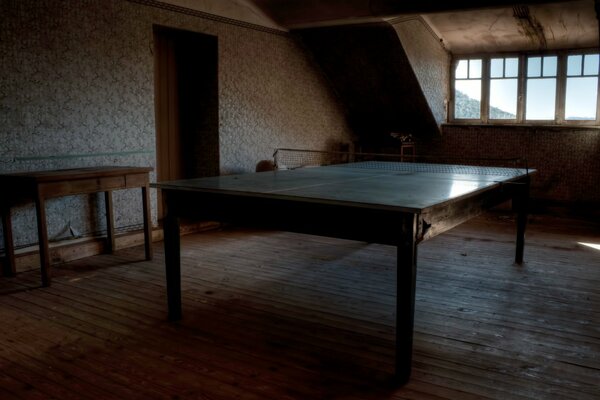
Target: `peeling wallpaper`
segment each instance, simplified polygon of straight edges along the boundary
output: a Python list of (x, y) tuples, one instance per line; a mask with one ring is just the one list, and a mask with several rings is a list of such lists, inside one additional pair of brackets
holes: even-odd
[[(251, 29), (247, 27), (122, 0), (0, 0), (0, 158), (0, 173), (5, 172), (105, 165), (134, 165), (155, 167), (154, 84), (153, 23), (218, 36), (219, 56), (219, 115), (221, 173), (251, 172), (260, 159), (271, 159), (276, 147), (323, 149), (335, 143), (352, 141), (352, 136), (341, 107), (323, 76), (310, 57), (290, 36)], [(53, 238), (69, 226), (85, 236), (105, 229), (102, 200), (99, 195), (69, 197), (48, 201), (49, 237)], [(115, 224), (118, 230), (139, 228), (142, 224), (140, 195), (137, 190), (116, 191), (114, 198)], [(23, 246), (37, 242), (33, 207), (28, 205), (13, 209), (15, 245)], [(153, 192), (152, 207), (156, 216), (156, 198)]]

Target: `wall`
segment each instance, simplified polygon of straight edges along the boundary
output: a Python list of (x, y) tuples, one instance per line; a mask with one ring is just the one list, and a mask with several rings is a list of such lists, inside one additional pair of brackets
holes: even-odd
[(419, 81), (394, 27), (386, 22), (359, 24), (301, 29), (293, 32), (300, 36), (332, 83), (349, 112), (351, 124), (359, 140), (358, 144), (363, 151), (379, 152), (391, 142), (395, 145), (395, 141), (389, 134), (410, 132), (424, 136), (439, 136), (439, 125), (432, 113)]
[[(0, 172), (4, 172), (105, 165), (135, 165), (155, 167), (154, 87), (153, 24), (161, 25), (216, 35), (219, 43), (219, 112), (221, 173), (252, 171), (259, 160), (272, 158), (273, 150), (278, 147), (323, 149), (332, 143), (350, 141), (351, 134), (340, 106), (319, 70), (302, 48), (287, 34), (200, 13), (183, 13), (181, 9), (164, 9), (155, 1), (95, 0), (1, 0), (0, 5), (0, 161)], [(85, 236), (105, 229), (100, 196), (75, 196), (48, 201), (49, 237), (54, 238), (68, 227)], [(115, 192), (115, 218), (118, 231), (141, 227), (141, 202), (136, 191)], [(24, 246), (36, 242), (34, 213), (30, 204), (13, 209), (16, 246)], [(155, 215), (156, 201), (153, 193), (153, 210)]]
[[(449, 88), (450, 56), (442, 45), (440, 40), (421, 17), (404, 17), (389, 21), (396, 31), (423, 92), (436, 121), (440, 125), (447, 120), (447, 104), (450, 97)], [(413, 133), (418, 136), (418, 131)]]
[(429, 141), (421, 141), (418, 145), (418, 153), (432, 155), (447, 155), (468, 158), (497, 158), (520, 157), (527, 160), (529, 167), (537, 169), (537, 173), (532, 178), (532, 195), (538, 206), (555, 205), (579, 208), (582, 213), (597, 213), (600, 200), (600, 128), (569, 128), (517, 126), (449, 125), (443, 126), (442, 137)]

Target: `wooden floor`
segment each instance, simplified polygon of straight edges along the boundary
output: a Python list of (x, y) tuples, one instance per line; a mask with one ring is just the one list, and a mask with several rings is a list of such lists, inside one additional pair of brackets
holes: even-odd
[(395, 251), (392, 247), (280, 232), (230, 229), (186, 236), (182, 239), (184, 320), (179, 323), (167, 323), (162, 244), (155, 244), (155, 261), (143, 262), (143, 247), (135, 248), (55, 267), (52, 288), (39, 288), (39, 271), (23, 272), (15, 278), (0, 278), (0, 398), (47, 399), (455, 399), (600, 399), (600, 251), (578, 243), (600, 243), (600, 227), (575, 221), (534, 217), (528, 228), (524, 267), (513, 265), (514, 220), (497, 214), (488, 214), (419, 246), (413, 373), (410, 383), (399, 389), (387, 384), (393, 360), (394, 282)]

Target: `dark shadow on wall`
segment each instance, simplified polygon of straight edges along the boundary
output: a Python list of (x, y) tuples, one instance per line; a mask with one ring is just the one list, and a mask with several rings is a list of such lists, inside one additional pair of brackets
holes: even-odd
[(311, 52), (325, 73), (347, 110), (349, 121), (363, 150), (380, 151), (389, 147), (398, 147), (396, 142), (389, 134), (393, 132), (409, 132), (417, 137), (426, 138), (439, 136), (440, 130), (396, 32), (392, 26), (387, 23), (371, 23), (358, 25), (317, 28), (297, 30), (293, 32)]

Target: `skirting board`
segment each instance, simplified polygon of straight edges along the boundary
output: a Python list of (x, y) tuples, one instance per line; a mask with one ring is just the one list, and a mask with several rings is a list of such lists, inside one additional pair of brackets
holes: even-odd
[[(52, 264), (59, 264), (83, 258), (105, 253), (106, 241), (106, 237), (89, 237), (85, 238), (66, 240), (49, 244), (51, 261)], [(26, 248), (18, 249), (15, 253), (17, 273), (34, 269), (39, 269), (39, 251), (38, 246), (31, 246)], [(115, 240), (115, 250), (144, 245), (144, 239), (143, 231), (134, 231), (116, 235)], [(221, 225), (215, 222), (201, 222), (194, 224), (188, 224), (182, 223), (181, 234), (184, 235), (199, 232), (204, 230), (215, 229)], [(160, 227), (152, 230), (152, 242), (159, 242), (163, 240), (163, 231)], [(1, 271), (5, 261), (3, 256), (0, 260), (0, 271)]]

